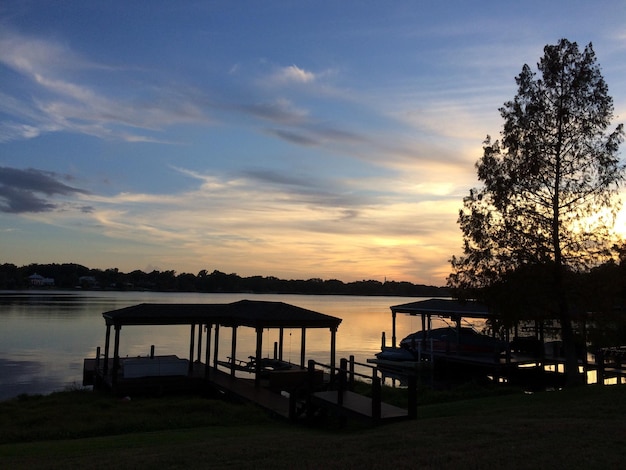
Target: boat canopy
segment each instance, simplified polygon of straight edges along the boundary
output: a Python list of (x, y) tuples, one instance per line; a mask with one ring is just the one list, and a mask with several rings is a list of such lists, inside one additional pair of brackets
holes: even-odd
[(467, 318), (480, 318), (484, 319), (491, 318), (492, 314), (489, 310), (486, 305), (475, 301), (462, 301), (446, 299), (428, 299), (389, 307), (393, 314), (398, 313), (402, 313), (412, 315), (433, 315), (455, 319), (460, 317)]
[(281, 302), (243, 300), (227, 304), (161, 304), (145, 303), (102, 313), (107, 326), (142, 325), (157, 325), (218, 324), (223, 326), (234, 327), (242, 326), (254, 328), (326, 328), (337, 329), (342, 319)]

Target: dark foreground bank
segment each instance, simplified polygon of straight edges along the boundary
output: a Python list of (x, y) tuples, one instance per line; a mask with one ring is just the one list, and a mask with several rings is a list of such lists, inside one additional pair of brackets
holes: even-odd
[(43, 397), (26, 396), (0, 403), (0, 460), (3, 468), (389, 468), (619, 468), (626, 457), (626, 388), (591, 386), (577, 389), (535, 394), (517, 393), (420, 405), (418, 420), (372, 428), (349, 423), (341, 428), (332, 419), (313, 427), (297, 426), (274, 420), (256, 408), (209, 398), (190, 397), (139, 398), (124, 400), (84, 391), (65, 392)]

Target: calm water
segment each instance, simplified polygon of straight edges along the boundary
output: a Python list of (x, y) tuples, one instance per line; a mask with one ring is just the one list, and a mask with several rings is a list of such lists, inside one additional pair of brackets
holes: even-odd
[[(391, 319), (390, 306), (420, 300), (420, 298), (333, 296), (227, 294), (116, 292), (80, 292), (29, 291), (25, 292), (0, 292), (0, 400), (23, 394), (48, 393), (81, 384), (84, 357), (94, 357), (97, 345), (104, 350), (105, 326), (101, 313), (144, 302), (163, 303), (228, 303), (243, 299), (281, 301), (343, 319), (337, 334), (337, 358), (354, 355), (357, 361), (364, 362), (380, 350), (382, 332), (387, 331), (388, 344), (391, 340)], [(183, 358), (189, 357), (189, 326), (131, 327), (121, 330), (120, 355), (125, 356), (149, 355), (151, 345), (155, 346), (156, 354), (175, 354)], [(329, 330), (312, 330), (307, 330), (306, 347), (306, 358), (328, 363), (330, 336)], [(285, 330), (284, 357), (298, 363), (300, 358), (300, 330)], [(245, 359), (254, 352), (255, 334), (252, 329), (239, 328), (237, 358)], [(420, 327), (419, 318), (399, 315), (397, 325), (399, 339)], [(221, 328), (220, 333), (220, 360), (230, 354), (230, 328)], [(270, 329), (263, 337), (264, 357), (273, 355), (273, 343), (278, 340), (278, 332)]]

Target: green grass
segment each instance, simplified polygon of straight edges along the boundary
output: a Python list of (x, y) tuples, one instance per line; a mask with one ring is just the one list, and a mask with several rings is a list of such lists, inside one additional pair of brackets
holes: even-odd
[[(419, 403), (418, 420), (372, 427), (353, 424), (343, 428), (327, 426), (307, 427), (274, 420), (255, 407), (198, 397), (137, 398), (128, 402), (92, 392), (64, 392), (44, 397), (28, 396), (0, 403), (0, 468), (28, 468), (326, 468), (357, 469), (380, 468), (476, 468), (533, 468), (620, 468), (626, 459), (626, 387), (616, 386), (608, 387), (588, 386), (564, 391), (533, 394), (511, 393), (461, 399), (449, 395)], [(474, 391), (465, 391), (461, 396), (475, 396)]]

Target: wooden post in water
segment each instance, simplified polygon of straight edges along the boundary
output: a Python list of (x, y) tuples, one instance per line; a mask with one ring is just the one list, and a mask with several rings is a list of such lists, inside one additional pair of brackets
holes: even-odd
[(372, 396), (371, 400), (372, 410), (372, 418), (375, 423), (379, 422), (381, 417), (381, 396), (382, 394), (381, 379), (378, 375), (377, 368), (374, 368), (372, 378)]
[(212, 327), (211, 323), (206, 325), (207, 332), (206, 336), (207, 336), (205, 356), (205, 379), (209, 379), (210, 365), (210, 359), (211, 337)]
[(336, 339), (337, 327), (331, 328), (330, 361), (330, 383), (333, 384), (335, 380), (336, 358)]
[(349, 365), (348, 386), (348, 390), (352, 391), (354, 390), (355, 372), (355, 359), (354, 355), (350, 355), (349, 358)]
[(103, 372), (103, 376), (106, 376), (108, 372), (109, 359), (110, 341), (110, 325), (107, 325), (106, 327), (105, 346), (104, 357)]
[(308, 362), (307, 385), (306, 400), (306, 413), (307, 419), (311, 419), (313, 415), (312, 402), (312, 395), (315, 391), (316, 386), (315, 383), (315, 361), (310, 359)]
[(583, 354), (582, 360), (583, 364), (583, 375), (585, 380), (585, 384), (588, 384), (588, 377), (589, 365), (588, 360), (587, 337), (587, 322), (586, 315), (583, 319), (582, 328), (583, 346), (583, 350), (582, 354)]
[(261, 385), (261, 367), (262, 347), (262, 343), (263, 329), (257, 326), (256, 331), (256, 339), (255, 362), (255, 377), (254, 382), (257, 387)]
[(305, 359), (306, 339), (306, 328), (304, 327), (302, 328), (301, 329), (301, 343), (300, 362), (300, 366), (303, 370), (305, 366)]
[(114, 327), (115, 331), (114, 346), (113, 371), (112, 376), (112, 384), (114, 388), (117, 385), (118, 375), (120, 367), (119, 349), (120, 335), (121, 325), (115, 325)]
[(189, 360), (188, 375), (192, 375), (193, 369), (194, 350), (195, 336), (195, 324), (191, 324), (190, 335), (190, 339)]
[(213, 368), (217, 370), (218, 363), (219, 345), (219, 332), (220, 326), (218, 322), (215, 326), (214, 350), (213, 363)]
[(339, 406), (343, 405), (344, 392), (346, 389), (346, 385), (347, 379), (346, 381), (347, 367), (347, 359), (341, 357), (340, 361), (338, 391), (337, 402)]
[(198, 336), (197, 357), (197, 362), (201, 363), (202, 343), (202, 327), (203, 327), (202, 323), (198, 323)]
[(236, 353), (237, 331), (237, 326), (233, 326), (232, 329), (231, 353), (231, 368), (230, 375), (234, 377), (235, 375), (236, 357)]

